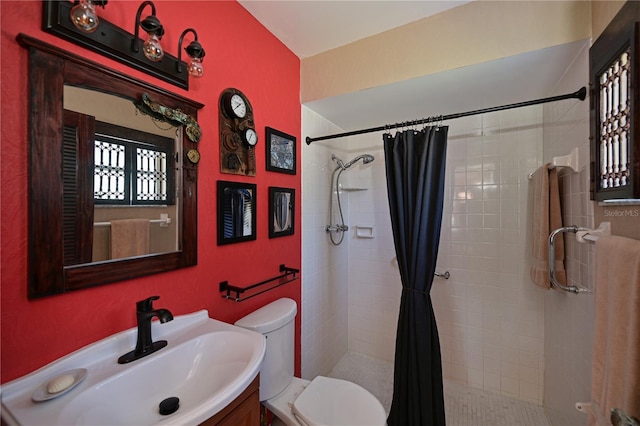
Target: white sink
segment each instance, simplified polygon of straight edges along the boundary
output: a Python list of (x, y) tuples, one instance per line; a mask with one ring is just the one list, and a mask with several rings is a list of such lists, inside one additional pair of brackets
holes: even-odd
[[(197, 424), (211, 417), (240, 395), (258, 374), (265, 352), (265, 338), (261, 334), (209, 318), (207, 311), (203, 310), (189, 315), (178, 316), (172, 321), (162, 324), (154, 322), (152, 326), (153, 340), (167, 340), (168, 346), (140, 360), (118, 365), (117, 357), (135, 348), (137, 329), (133, 328), (102, 340), (68, 355), (30, 374), (3, 385), (1, 391), (3, 417), (9, 424), (36, 425), (104, 425)], [(87, 369), (86, 378), (75, 387), (64, 394), (44, 402), (34, 402), (31, 397), (36, 390), (53, 378), (71, 370)], [(174, 414), (160, 415), (159, 403), (169, 397), (178, 397), (180, 406)]]

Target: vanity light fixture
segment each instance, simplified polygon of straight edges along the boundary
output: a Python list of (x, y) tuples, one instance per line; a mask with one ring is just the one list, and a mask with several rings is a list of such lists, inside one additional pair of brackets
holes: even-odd
[(70, 12), (70, 19), (76, 27), (82, 31), (89, 33), (93, 32), (98, 28), (99, 20), (95, 8), (96, 5), (104, 7), (109, 0), (75, 0)]
[[(143, 44), (143, 51), (145, 56), (150, 60), (156, 62), (160, 61), (163, 57), (164, 53), (160, 43), (160, 40), (164, 34), (164, 29), (156, 15), (155, 5), (150, 1), (144, 1), (139, 7), (136, 15), (134, 35), (132, 42), (132, 50), (137, 53), (139, 50), (139, 29), (141, 26), (148, 35), (147, 39)], [(143, 9), (147, 6), (151, 6), (151, 15), (140, 21), (141, 16)]]
[[(108, 0), (48, 0), (43, 0), (43, 18), (42, 27), (44, 31), (96, 52), (184, 89), (189, 89), (189, 72), (180, 71), (191, 68), (195, 74), (202, 74), (201, 62), (205, 52), (197, 41), (197, 36), (194, 30), (195, 41), (187, 46), (187, 54), (196, 60), (183, 62), (177, 57), (163, 50), (160, 41), (165, 31), (156, 14), (155, 5), (150, 1), (143, 1), (137, 11), (133, 33), (100, 17), (99, 22), (99, 29), (91, 31), (92, 25), (85, 28), (79, 27), (75, 24), (85, 21), (98, 24), (98, 17), (83, 18), (83, 11), (87, 11), (96, 6), (104, 6)], [(145, 7), (149, 16), (142, 17)], [(138, 38), (142, 26), (143, 39)], [(144, 31), (150, 36), (145, 40)], [(79, 14), (79, 19), (75, 18)]]
[(195, 30), (189, 27), (188, 29), (184, 30), (179, 39), (178, 48), (178, 60), (176, 67), (178, 73), (182, 73), (182, 68), (181, 55), (183, 40), (186, 34), (190, 32), (194, 35), (195, 39), (184, 49), (190, 58), (190, 61), (187, 67), (187, 70), (190, 75), (197, 78), (202, 77), (204, 70), (202, 62), (206, 52), (198, 41), (198, 36)]

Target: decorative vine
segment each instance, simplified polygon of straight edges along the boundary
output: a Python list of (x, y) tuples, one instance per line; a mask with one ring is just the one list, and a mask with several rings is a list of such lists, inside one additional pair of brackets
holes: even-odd
[(139, 111), (157, 120), (160, 120), (176, 126), (184, 125), (187, 136), (192, 142), (197, 143), (201, 140), (202, 135), (202, 131), (197, 121), (191, 116), (178, 109), (170, 108), (155, 101), (150, 97), (148, 93), (143, 93), (141, 101), (134, 101), (134, 104)]

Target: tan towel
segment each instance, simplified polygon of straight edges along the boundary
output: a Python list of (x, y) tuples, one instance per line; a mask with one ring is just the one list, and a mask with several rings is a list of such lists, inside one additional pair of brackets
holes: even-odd
[[(536, 170), (533, 174), (532, 182), (533, 186), (532, 227), (532, 237), (533, 243), (530, 276), (535, 284), (546, 289), (550, 288), (548, 261), (548, 239), (551, 232), (556, 229), (562, 227), (562, 218), (557, 171), (554, 167), (550, 169), (550, 162)], [(566, 275), (564, 267), (564, 246), (562, 236), (558, 236), (555, 245), (555, 277), (561, 284), (566, 285)]]
[(124, 220), (115, 220), (111, 221), (111, 258), (113, 259), (144, 255), (149, 253), (149, 227), (150, 221), (147, 219), (128, 219)]
[(599, 237), (595, 247), (595, 310), (594, 355), (592, 370), (592, 408), (597, 418), (591, 418), (591, 425), (610, 425), (610, 409), (617, 408), (624, 410), (626, 414), (640, 419), (640, 241), (622, 237)]

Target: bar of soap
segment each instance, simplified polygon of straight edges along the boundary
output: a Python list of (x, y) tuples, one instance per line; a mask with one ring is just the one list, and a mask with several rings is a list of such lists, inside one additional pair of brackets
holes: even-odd
[(70, 387), (74, 382), (76, 378), (72, 375), (68, 374), (64, 374), (54, 378), (50, 380), (47, 384), (47, 391), (49, 394), (53, 394), (61, 392)]

